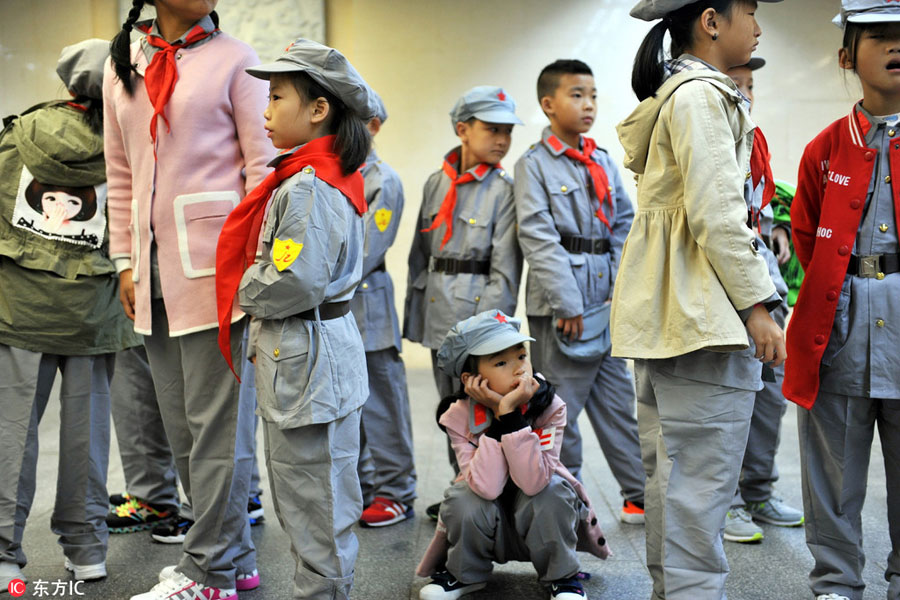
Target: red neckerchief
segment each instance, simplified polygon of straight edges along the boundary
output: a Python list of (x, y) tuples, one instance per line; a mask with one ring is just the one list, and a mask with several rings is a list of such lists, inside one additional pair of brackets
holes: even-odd
[(569, 147), (564, 150), (564, 155), (586, 166), (591, 177), (595, 193), (597, 197), (599, 205), (595, 214), (601, 222), (603, 222), (612, 232), (612, 228), (607, 217), (603, 211), (604, 200), (608, 202), (612, 211), (612, 201), (609, 191), (609, 180), (604, 168), (591, 158), (594, 151), (597, 147), (595, 141), (591, 138), (582, 136), (584, 152), (580, 152), (574, 148)]
[(189, 46), (206, 38), (219, 30), (206, 31), (201, 25), (195, 25), (184, 37), (182, 41), (171, 44), (147, 30), (146, 42), (152, 46), (159, 49), (153, 56), (144, 74), (144, 80), (149, 99), (153, 107), (154, 111), (150, 121), (150, 131), (151, 139), (154, 145), (154, 157), (156, 158), (155, 144), (157, 137), (157, 117), (161, 116), (166, 126), (167, 132), (171, 130), (164, 112), (165, 107), (171, 97), (178, 78), (178, 72), (175, 54), (178, 49)]
[(775, 195), (775, 184), (770, 162), (770, 154), (768, 148), (767, 141), (759, 127), (754, 130), (754, 138), (750, 161), (750, 165), (753, 187), (756, 188), (763, 177), (765, 178), (765, 183), (762, 200), (761, 209), (766, 207)]
[(218, 339), (221, 352), (237, 377), (231, 358), (230, 329), (233, 304), (244, 271), (254, 262), (266, 206), (272, 193), (284, 180), (310, 165), (316, 172), (316, 177), (336, 188), (344, 194), (360, 216), (367, 211), (367, 204), (365, 198), (363, 177), (357, 170), (349, 175), (342, 174), (340, 158), (334, 151), (335, 135), (318, 138), (304, 145), (276, 164), (274, 170), (236, 206), (228, 216), (218, 239), (216, 254), (216, 292), (219, 333)]
[[(457, 163), (457, 153), (453, 152), (444, 159), (443, 166), (443, 171), (450, 180), (450, 186), (438, 212), (430, 227), (421, 230), (422, 233), (431, 231), (437, 228), (442, 224), (446, 224), (446, 229), (440, 245), (441, 250), (452, 237), (453, 214), (457, 200), (457, 186), (476, 180), (476, 175), (470, 170), (459, 176), (453, 163)], [(479, 177), (492, 167), (500, 168), (499, 164), (494, 166), (487, 163), (481, 163), (475, 169)]]

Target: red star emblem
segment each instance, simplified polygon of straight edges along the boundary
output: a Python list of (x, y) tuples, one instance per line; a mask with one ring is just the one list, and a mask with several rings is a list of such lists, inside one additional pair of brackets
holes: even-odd
[(497, 96), (500, 101), (505, 101), (507, 96), (506, 95), (505, 93), (501, 91), (501, 92), (498, 93)]
[(495, 316), (494, 318), (500, 323), (506, 323), (508, 322), (506, 318), (502, 313), (498, 312)]

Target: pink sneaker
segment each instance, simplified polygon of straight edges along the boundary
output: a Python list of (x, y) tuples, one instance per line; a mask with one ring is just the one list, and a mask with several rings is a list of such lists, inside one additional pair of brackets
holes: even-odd
[(260, 577), (257, 569), (254, 569), (251, 573), (245, 574), (238, 574), (236, 577), (236, 587), (237, 591), (247, 591), (255, 589), (260, 586)]
[(412, 507), (383, 497), (376, 496), (372, 504), (363, 511), (360, 521), (361, 525), (369, 527), (380, 527), (390, 525), (412, 517), (414, 513)]
[(236, 589), (218, 588), (209, 587), (194, 581), (177, 572), (173, 572), (172, 577), (166, 579), (157, 584), (148, 592), (130, 597), (133, 600), (238, 600)]

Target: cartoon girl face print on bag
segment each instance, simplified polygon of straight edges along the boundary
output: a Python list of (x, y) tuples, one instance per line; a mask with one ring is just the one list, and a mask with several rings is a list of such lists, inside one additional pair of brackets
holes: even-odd
[(40, 183), (24, 167), (13, 215), (13, 225), (43, 237), (98, 248), (102, 245), (106, 227), (105, 212), (106, 184), (76, 187)]

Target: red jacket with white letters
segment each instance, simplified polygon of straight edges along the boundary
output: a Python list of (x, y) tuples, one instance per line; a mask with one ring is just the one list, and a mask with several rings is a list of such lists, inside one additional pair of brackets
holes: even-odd
[[(794, 246), (799, 260), (805, 271), (805, 276), (787, 333), (787, 354), (783, 390), (785, 397), (808, 409), (812, 407), (818, 394), (820, 363), (831, 333), (837, 305), (862, 216), (878, 150), (865, 145), (865, 136), (872, 125), (855, 106), (851, 114), (833, 123), (807, 145), (800, 166), (797, 191), (791, 209), (791, 220)], [(900, 139), (889, 150), (891, 172), (900, 174)], [(892, 186), (896, 218), (900, 227), (900, 186)]]

